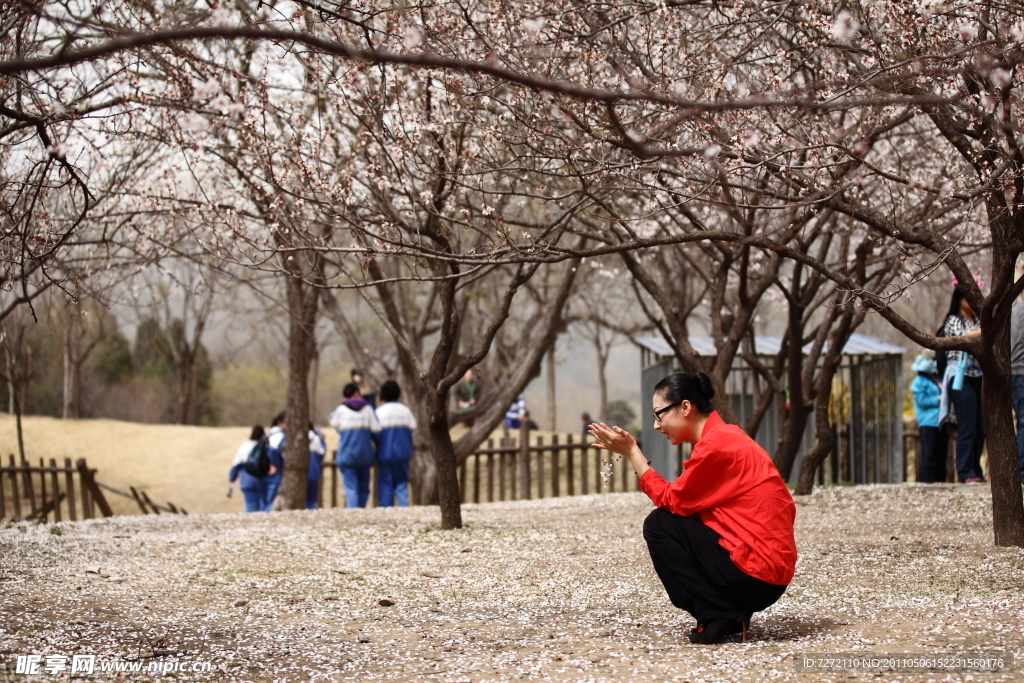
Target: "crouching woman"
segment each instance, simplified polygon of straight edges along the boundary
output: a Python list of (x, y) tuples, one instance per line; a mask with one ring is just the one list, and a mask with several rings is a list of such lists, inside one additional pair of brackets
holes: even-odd
[(715, 392), (707, 375), (676, 373), (660, 381), (655, 388), (653, 402), (655, 428), (675, 446), (685, 441), (693, 444), (692, 454), (680, 476), (670, 484), (651, 468), (631, 435), (619, 428), (596, 423), (589, 427), (595, 446), (625, 456), (638, 474), (640, 487), (658, 507), (645, 520), (643, 531), (655, 569), (674, 605), (690, 613), (697, 621), (688, 638), (695, 643), (715, 643), (734, 633), (743, 633), (744, 640), (752, 613), (768, 608), (782, 596), (793, 577), (797, 555), (794, 535), (795, 503), (768, 454), (737, 426), (725, 424), (710, 402)]

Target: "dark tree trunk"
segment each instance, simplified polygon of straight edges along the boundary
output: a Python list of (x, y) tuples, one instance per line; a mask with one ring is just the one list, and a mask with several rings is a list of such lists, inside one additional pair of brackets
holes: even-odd
[(441, 529), (458, 529), (462, 527), (461, 506), (461, 492), (458, 480), (455, 454), (451, 438), (446, 405), (442, 403), (432, 407), (429, 423), (429, 429), (431, 440), (431, 450), (435, 468), (436, 488), (441, 515)]
[(977, 357), (983, 371), (982, 394), (982, 410), (989, 457), (988, 477), (991, 483), (993, 514), (993, 526), (996, 545), (1024, 547), (1024, 511), (1016, 437), (1016, 427), (1011, 410), (1012, 402), (1010, 359), (1010, 302), (995, 309), (987, 330), (983, 330), (983, 350)]
[(307, 429), (310, 420), (308, 379), (312, 360), (312, 339), (317, 318), (317, 312), (320, 290), (304, 282), (301, 277), (288, 276), (286, 281), (287, 297), (290, 318), (289, 322), (288, 381), (286, 411), (287, 436), (284, 457), (285, 464), (280, 493), (287, 509), (304, 509), (305, 504), (309, 458), (309, 445)]
[(774, 461), (784, 481), (788, 482), (791, 476), (793, 465), (801, 444), (809, 413), (805, 402), (802, 377), (803, 361), (803, 317), (805, 308), (792, 300), (789, 307), (788, 334), (790, 342), (788, 351), (787, 370), (787, 380), (789, 392), (789, 408), (784, 417), (779, 445), (774, 457)]
[[(437, 469), (430, 438), (429, 439), (430, 430), (418, 429), (414, 434), (414, 454), (410, 466), (410, 473), (411, 503), (415, 505), (437, 505), (439, 501), (437, 483)], [(417, 415), (417, 422), (422, 425), (422, 421)], [(429, 424), (429, 418), (425, 421)]]
[(548, 416), (548, 422), (550, 431), (554, 432), (557, 428), (557, 413), (556, 380), (555, 344), (552, 344), (547, 353), (547, 394), (549, 415)]
[(828, 336), (828, 348), (816, 381), (815, 416), (815, 444), (805, 455), (802, 461), (795, 492), (798, 495), (809, 495), (813, 490), (814, 478), (820, 466), (832, 452), (835, 446), (835, 434), (829, 419), (829, 406), (832, 393), (832, 382), (842, 362), (842, 351), (852, 332), (864, 319), (864, 310), (857, 312), (848, 304), (836, 328)]
[(827, 393), (819, 392), (815, 402), (815, 436), (816, 440), (815, 444), (805, 455), (802, 461), (794, 494), (799, 495), (809, 495), (813, 490), (814, 478), (821, 464), (833, 451), (835, 444), (835, 434), (829, 422), (828, 407), (831, 395), (831, 390)]
[[(178, 393), (176, 423), (180, 425), (189, 424), (189, 415), (192, 405), (192, 398), (194, 391), (194, 377), (195, 351), (187, 348), (183, 350), (183, 357), (181, 361), (181, 366), (177, 368), (178, 384)], [(182, 340), (183, 345), (188, 343), (183, 339)]]

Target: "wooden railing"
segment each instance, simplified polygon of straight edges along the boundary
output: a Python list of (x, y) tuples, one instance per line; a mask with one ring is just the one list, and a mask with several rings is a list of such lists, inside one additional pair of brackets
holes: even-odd
[(79, 459), (73, 466), (70, 458), (65, 458), (63, 466), (59, 466), (54, 458), (50, 458), (48, 466), (41, 457), (38, 467), (30, 465), (27, 460), (17, 463), (14, 455), (9, 455), (9, 466), (0, 465), (0, 519), (19, 518), (40, 522), (70, 520), (97, 518), (97, 511), (104, 517), (114, 516), (114, 512), (105, 497), (104, 490), (134, 500), (145, 514), (164, 512), (186, 514), (185, 510), (170, 503), (165, 506), (154, 504), (145, 492), (130, 486), (130, 494), (97, 481), (95, 477), (97, 470), (89, 467), (84, 459)]
[(591, 448), (581, 436), (552, 434), (549, 444), (544, 444), (544, 437), (539, 435), (532, 438), (521, 433), (519, 437), (509, 437), (497, 440), (489, 439), (486, 447), (478, 450), (469, 456), (460, 467), (459, 478), (463, 502), (484, 502), (581, 495), (638, 490), (636, 476), (627, 462), (612, 463), (612, 471), (606, 482), (601, 472), (607, 472), (601, 460), (612, 462), (609, 452)]
[[(485, 446), (470, 454), (459, 468), (458, 473), (462, 502), (480, 503), (638, 490), (637, 479), (633, 470), (625, 460), (613, 464), (611, 476), (604, 481), (602, 459), (612, 462), (608, 452), (590, 448), (580, 435), (552, 435), (545, 444), (545, 437), (520, 431), (518, 435), (497, 439), (488, 439)], [(340, 488), (340, 477), (332, 459), (325, 459), (320, 486), (320, 507), (345, 507), (344, 492)], [(376, 469), (375, 465), (371, 470), (369, 507), (377, 507)]]

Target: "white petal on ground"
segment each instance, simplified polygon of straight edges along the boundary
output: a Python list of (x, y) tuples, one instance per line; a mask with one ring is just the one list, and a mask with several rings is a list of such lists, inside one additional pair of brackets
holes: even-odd
[[(215, 670), (174, 679), (194, 681), (489, 681), (531, 680), (616, 682), (681, 681), (853, 680), (846, 675), (824, 676), (794, 673), (793, 655), (800, 652), (1022, 652), (1021, 622), (1024, 612), (1024, 550), (992, 546), (991, 499), (987, 486), (902, 485), (828, 488), (798, 500), (797, 536), (801, 557), (793, 585), (776, 605), (754, 617), (750, 642), (707, 647), (688, 644), (691, 618), (670, 605), (652, 567), (642, 536), (642, 522), (653, 506), (641, 493), (620, 493), (464, 506), (465, 529), (440, 532), (434, 507), (180, 516), (131, 516), (60, 524), (61, 536), (44, 526), (18, 522), (0, 530), (0, 650), (9, 653), (96, 654), (102, 660), (150, 652), (151, 647), (188, 651), (182, 659), (211, 661)], [(883, 680), (945, 680), (945, 675), (886, 675)], [(99, 567), (124, 580), (118, 584), (84, 572)], [(1011, 674), (974, 674), (975, 680), (1012, 680)], [(116, 675), (95, 673), (88, 680), (113, 680)], [(143, 674), (131, 680), (172, 680)], [(67, 680), (39, 674), (33, 681)]]

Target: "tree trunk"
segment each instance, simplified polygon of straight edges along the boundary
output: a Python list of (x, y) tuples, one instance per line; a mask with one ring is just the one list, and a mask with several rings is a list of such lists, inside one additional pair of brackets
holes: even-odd
[(287, 297), (289, 313), (289, 346), (288, 357), (289, 367), (286, 412), (287, 434), (284, 457), (285, 467), (280, 489), (280, 493), (287, 509), (305, 509), (305, 504), (309, 458), (308, 424), (310, 420), (309, 409), (309, 391), (308, 380), (312, 358), (310, 341), (316, 324), (319, 289), (305, 283), (301, 276), (288, 276), (286, 280)]
[[(813, 492), (814, 478), (820, 465), (831, 454), (835, 444), (835, 434), (829, 421), (828, 408), (832, 391), (827, 392), (819, 392), (815, 402), (815, 432), (816, 443), (804, 456), (798, 476), (798, 480), (794, 493), (798, 495), (808, 495)], [(829, 378), (829, 384), (831, 381), (832, 373)]]
[(441, 515), (441, 528), (446, 530), (451, 529), (458, 529), (462, 527), (461, 509), (461, 493), (457, 473), (456, 460), (449, 429), (446, 400), (436, 401), (431, 411), (429, 426), (431, 441), (431, 450), (436, 470), (436, 487)]
[(828, 335), (827, 348), (818, 376), (815, 381), (815, 432), (816, 444), (806, 453), (802, 462), (795, 493), (799, 495), (809, 495), (813, 490), (814, 478), (820, 466), (835, 448), (835, 433), (829, 419), (829, 408), (832, 392), (833, 380), (842, 363), (842, 352), (853, 331), (863, 322), (866, 313), (865, 309), (857, 310), (848, 306), (842, 314), (836, 326)]
[(1024, 547), (1024, 511), (1016, 436), (1016, 427), (1011, 410), (1012, 402), (1010, 359), (1010, 344), (1009, 303), (993, 316), (991, 329), (983, 331), (985, 340), (984, 351), (977, 356), (983, 372), (982, 391), (982, 410), (989, 457), (988, 477), (991, 483), (995, 545)]
[[(437, 481), (437, 469), (432, 451), (431, 442), (428, 436), (428, 430), (420, 428), (413, 434), (414, 452), (409, 471), (411, 494), (411, 503), (415, 505), (435, 505), (439, 504)], [(425, 422), (417, 414), (417, 423), (421, 425)], [(429, 419), (425, 421), (429, 423)]]
[[(606, 424), (608, 420), (607, 410), (608, 406), (608, 386), (606, 369), (607, 359), (607, 354), (603, 355), (599, 353), (598, 362), (599, 398), (599, 421)], [(642, 400), (647, 400), (648, 397), (642, 397)]]
[(789, 311), (789, 338), (790, 342), (787, 363), (787, 378), (789, 393), (789, 408), (783, 422), (779, 445), (773, 459), (784, 481), (788, 482), (791, 476), (793, 465), (801, 444), (809, 412), (804, 401), (802, 376), (803, 362), (803, 329), (802, 324), (804, 307), (791, 300)]
[[(189, 423), (189, 416), (193, 391), (194, 363), (195, 351), (186, 349), (181, 360), (181, 366), (177, 368), (178, 384), (178, 394), (176, 424), (185, 425)], [(187, 343), (183, 338), (182, 343)]]
[(556, 393), (556, 380), (555, 345), (553, 342), (547, 353), (547, 394), (549, 414), (549, 430), (555, 433), (557, 424), (556, 415), (557, 410)]
[(314, 336), (311, 351), (310, 371), (308, 383), (309, 385), (309, 413), (311, 417), (311, 421), (315, 424), (319, 418), (319, 414), (317, 402), (318, 384), (318, 380), (320, 369), (320, 351), (315, 342)]
[(77, 418), (75, 402), (76, 391), (75, 382), (75, 372), (76, 364), (73, 351), (73, 345), (72, 322), (69, 320), (64, 331), (63, 346), (63, 396), (62, 415), (63, 419)]

